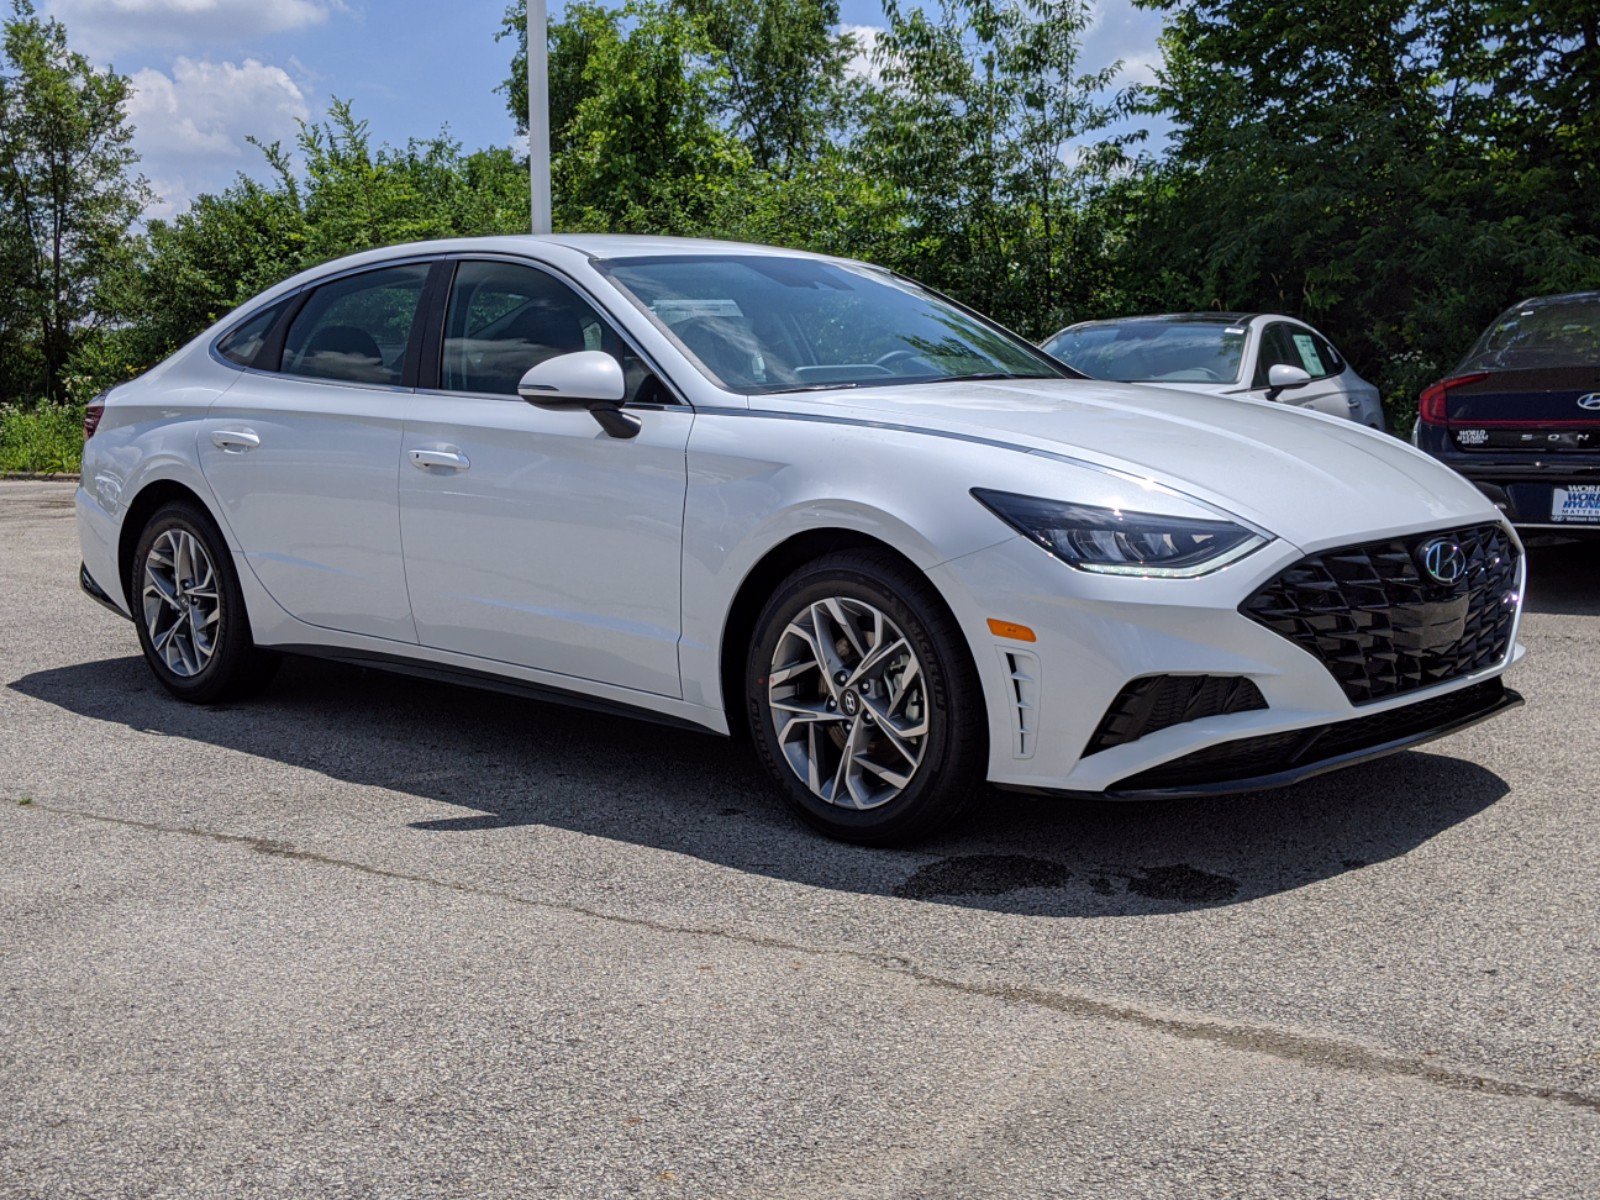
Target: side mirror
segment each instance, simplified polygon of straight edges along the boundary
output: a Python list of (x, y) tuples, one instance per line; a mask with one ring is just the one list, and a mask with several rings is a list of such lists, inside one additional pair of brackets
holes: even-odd
[(1275, 364), (1270, 367), (1268, 373), (1268, 386), (1264, 396), (1270, 401), (1275, 401), (1283, 391), (1300, 388), (1310, 383), (1313, 379), (1305, 369), (1286, 364)]
[(529, 369), (518, 383), (518, 395), (528, 403), (547, 409), (586, 408), (611, 437), (628, 438), (636, 436), (641, 426), (639, 419), (622, 411), (622, 402), (626, 392), (626, 383), (622, 367), (613, 356), (602, 351), (580, 351), (553, 357)]

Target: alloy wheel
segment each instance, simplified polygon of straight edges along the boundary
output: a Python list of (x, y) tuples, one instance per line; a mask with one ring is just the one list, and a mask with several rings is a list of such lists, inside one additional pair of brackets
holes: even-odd
[(813, 795), (831, 805), (862, 810), (880, 807), (898, 797), (911, 783), (924, 757), (930, 718), (923, 667), (908, 638), (884, 612), (863, 600), (840, 596), (811, 603), (792, 618), (776, 645), (767, 681), (767, 710), (787, 764)]
[(183, 528), (169, 528), (157, 536), (145, 559), (142, 598), (143, 615), (152, 648), (172, 674), (186, 678), (198, 675), (215, 655), (220, 614), (220, 603), (217, 571), (201, 540)]

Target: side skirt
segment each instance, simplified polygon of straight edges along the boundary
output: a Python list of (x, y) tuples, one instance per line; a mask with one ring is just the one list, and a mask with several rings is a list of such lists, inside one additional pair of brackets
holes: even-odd
[(375, 651), (310, 644), (273, 644), (261, 648), (277, 653), (326, 660), (505, 694), (643, 721), (675, 729), (713, 736), (723, 736), (706, 727), (687, 720), (625, 703), (510, 678), (492, 673)]

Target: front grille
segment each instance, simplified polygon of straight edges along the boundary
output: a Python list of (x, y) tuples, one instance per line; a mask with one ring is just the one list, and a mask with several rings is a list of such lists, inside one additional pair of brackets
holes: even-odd
[[(1369, 543), (1306, 557), (1283, 571), (1242, 603), (1240, 612), (1312, 653), (1331, 672), (1353, 704), (1362, 704), (1451, 680), (1498, 663), (1506, 656), (1517, 607), (1517, 549), (1503, 526), (1490, 524)], [(1425, 576), (1418, 560), (1422, 547), (1441, 537), (1457, 543), (1466, 556), (1466, 571), (1454, 585), (1440, 585)]]
[(1391, 744), (1415, 741), (1431, 731), (1445, 729), (1488, 713), (1508, 697), (1502, 682), (1497, 677), (1453, 692), (1380, 713), (1320, 726), (1234, 740), (1203, 749), (1116, 782), (1109, 790), (1114, 793), (1202, 788), (1242, 780), (1270, 780), (1272, 776)]
[(1139, 678), (1125, 686), (1110, 706), (1086, 748), (1086, 755), (1135, 741), (1159, 730), (1211, 716), (1264, 709), (1268, 706), (1257, 686), (1248, 678), (1227, 676), (1182, 676), (1164, 675)]

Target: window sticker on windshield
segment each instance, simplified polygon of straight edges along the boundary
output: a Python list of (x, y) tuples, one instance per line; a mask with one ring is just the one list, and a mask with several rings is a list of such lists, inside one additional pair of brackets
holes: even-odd
[(1328, 373), (1319, 356), (1312, 337), (1307, 334), (1295, 333), (1293, 339), (1305, 368), (1312, 376), (1320, 376)]
[(1226, 327), (1224, 332), (1231, 335), (1243, 335), (1248, 331), (1242, 327)]
[(673, 298), (658, 300), (651, 304), (652, 311), (666, 324), (673, 325), (692, 318), (709, 317), (740, 318), (744, 314), (734, 299), (713, 299)]

